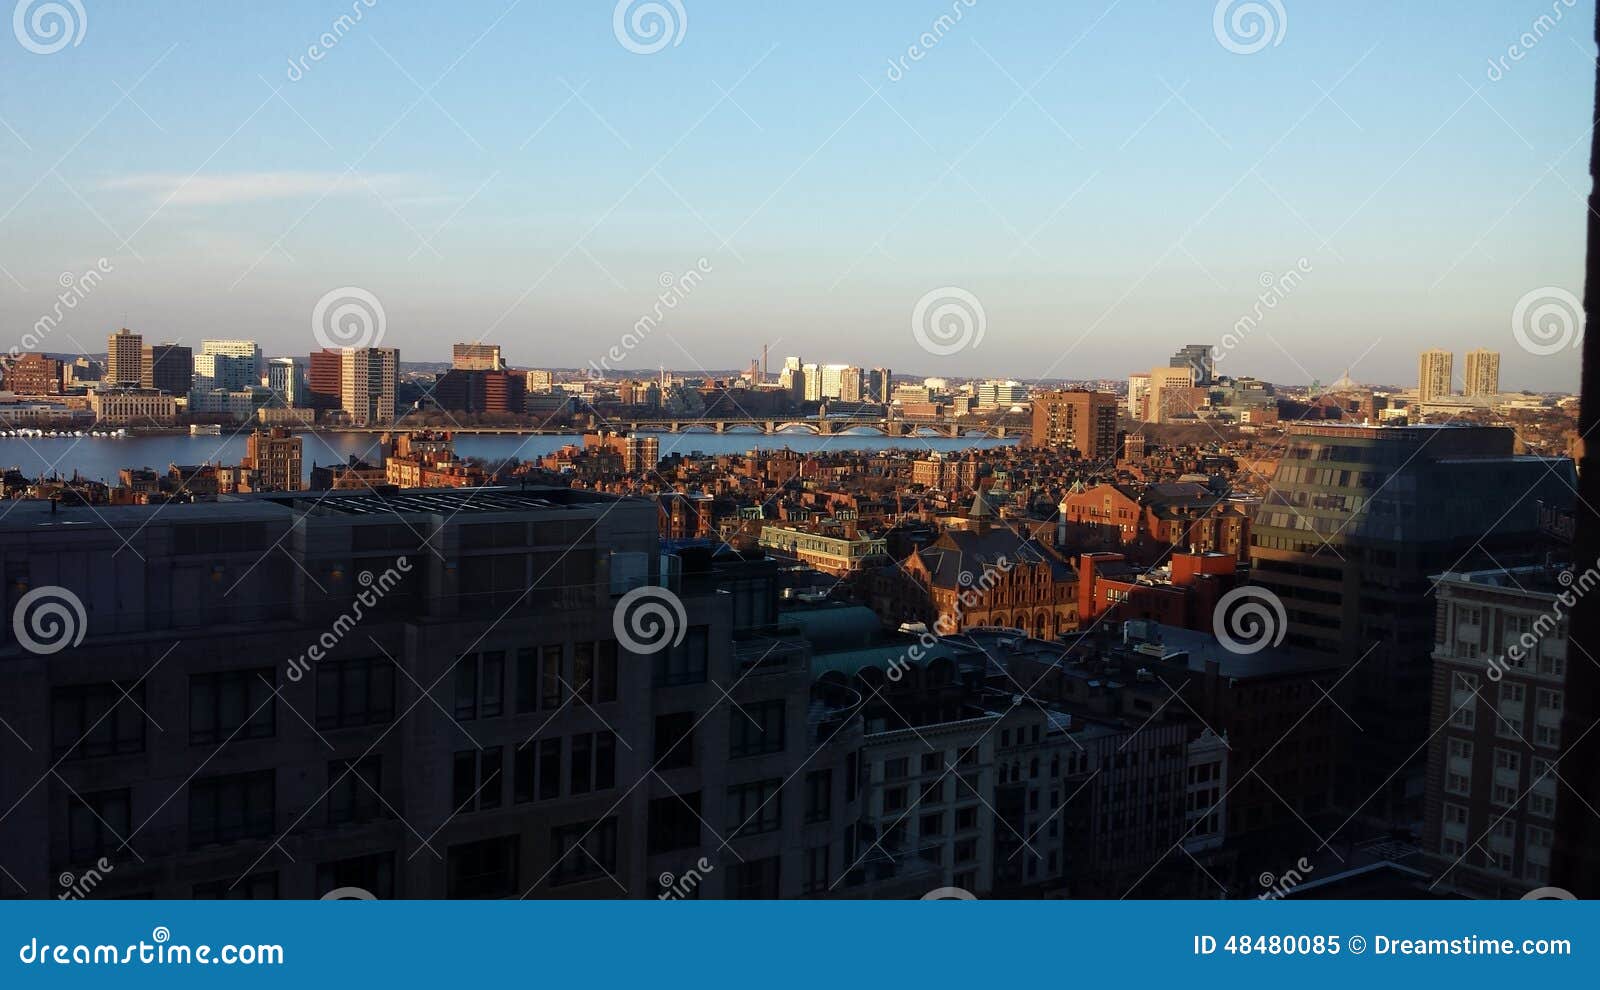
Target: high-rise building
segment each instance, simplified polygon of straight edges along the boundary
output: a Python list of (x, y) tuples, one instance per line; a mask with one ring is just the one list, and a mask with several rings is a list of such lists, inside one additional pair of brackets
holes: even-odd
[(344, 351), (335, 349), (323, 349), (310, 354), (308, 363), (307, 380), (308, 405), (317, 409), (338, 409), (342, 400)]
[(453, 369), (439, 376), (432, 391), (433, 398), (441, 409), (470, 413), (506, 414), (523, 412), (526, 407), (526, 376), (520, 373), (504, 371), (468, 371)]
[(821, 401), (825, 396), (823, 390), (823, 378), (820, 366), (814, 363), (809, 363), (802, 366), (800, 370), (803, 377), (804, 396), (805, 401)]
[(1183, 347), (1171, 357), (1170, 366), (1177, 368), (1189, 368), (1192, 372), (1192, 384), (1201, 387), (1210, 386), (1214, 381), (1214, 360), (1212, 344), (1191, 344)]
[(1449, 397), (1453, 392), (1453, 356), (1450, 351), (1442, 349), (1432, 349), (1421, 352), (1419, 362), (1419, 375), (1418, 396), (1419, 402), (1426, 403), (1436, 398)]
[(1376, 426), (1294, 424), (1271, 486), (1252, 524), (1250, 558), (1252, 579), (1282, 601), (1286, 618), (1285, 645), (1295, 651), (1339, 658), (1353, 668), (1346, 683), (1349, 710), (1367, 712), (1350, 759), (1362, 772), (1345, 780), (1353, 804), (1369, 795), (1392, 811), (1420, 811), (1405, 804), (1421, 790), (1415, 759), (1426, 737), (1431, 656), (1434, 640), (1433, 577), (1448, 570), (1522, 562), (1540, 546), (1539, 505), (1571, 506), (1575, 474), (1571, 460), (1514, 455), (1511, 429), (1470, 426)]
[(142, 365), (142, 386), (178, 395), (187, 395), (193, 387), (194, 361), (192, 348), (174, 343), (162, 343), (144, 347)]
[(262, 357), (260, 347), (252, 340), (202, 340), (200, 353), (194, 356), (194, 375), (191, 390), (199, 392), (213, 391), (244, 392), (261, 386), (262, 374)]
[(1146, 411), (1151, 379), (1151, 375), (1147, 373), (1134, 373), (1129, 376), (1127, 409), (1130, 417), (1137, 422), (1146, 422)]
[(870, 401), (887, 404), (891, 400), (893, 388), (891, 370), (885, 367), (873, 369), (870, 373), (870, 383), (869, 387)]
[(552, 371), (547, 370), (527, 370), (525, 374), (525, 388), (528, 393), (548, 393), (553, 390), (554, 382)]
[(504, 371), (506, 366), (502, 358), (500, 345), (477, 343), (456, 343), (453, 348), (453, 369), (468, 371)]
[(978, 384), (976, 391), (977, 406), (985, 408), (1006, 408), (1027, 401), (1028, 391), (1026, 386), (1012, 380), (990, 380)]
[(866, 387), (866, 375), (862, 368), (851, 366), (843, 366), (839, 372), (840, 384), (838, 397), (841, 401), (855, 403), (870, 401)]
[(63, 390), (63, 362), (32, 352), (21, 355), (6, 368), (4, 383), (6, 389), (20, 395), (45, 395), (60, 394)]
[(1154, 367), (1149, 375), (1145, 405), (1145, 423), (1164, 423), (1171, 416), (1193, 411), (1194, 401), (1193, 393), (1198, 387), (1195, 380), (1193, 366)]
[(1499, 352), (1481, 349), (1468, 350), (1465, 356), (1465, 385), (1463, 393), (1465, 397), (1492, 397), (1499, 394), (1500, 360)]
[(292, 407), (302, 407), (308, 405), (306, 374), (305, 363), (300, 359), (289, 357), (272, 358), (267, 365), (267, 385), (285, 405)]
[(353, 425), (389, 425), (395, 421), (395, 397), (398, 378), (399, 352), (398, 348), (345, 348), (342, 362), (341, 405)]
[(143, 379), (143, 337), (126, 328), (108, 336), (108, 356), (104, 382), (108, 386), (139, 386)]
[(303, 487), (302, 460), (302, 439), (283, 428), (275, 428), (269, 431), (253, 431), (247, 438), (246, 456), (243, 465), (252, 471), (251, 490), (263, 492), (300, 491)]
[(1077, 450), (1083, 458), (1096, 461), (1114, 459), (1117, 455), (1118, 400), (1114, 394), (1077, 390), (1041, 392), (1033, 397), (1032, 445), (1042, 447), (1064, 447)]

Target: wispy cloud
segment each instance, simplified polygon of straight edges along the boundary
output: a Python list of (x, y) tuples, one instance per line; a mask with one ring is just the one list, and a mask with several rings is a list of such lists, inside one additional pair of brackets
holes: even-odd
[(155, 200), (172, 205), (213, 206), (290, 199), (315, 198), (327, 195), (378, 194), (385, 197), (405, 185), (405, 177), (389, 174), (280, 171), (190, 175), (157, 173), (132, 174), (102, 182), (101, 189), (145, 193)]

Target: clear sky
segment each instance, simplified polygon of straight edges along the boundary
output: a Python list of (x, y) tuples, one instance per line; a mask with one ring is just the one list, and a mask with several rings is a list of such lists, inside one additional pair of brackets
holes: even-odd
[[(700, 266), (704, 277), (616, 367), (736, 368), (771, 343), (774, 368), (786, 354), (933, 375), (1111, 377), (1162, 363), (1181, 343), (1220, 341), (1257, 303), (1264, 277), (1300, 267), (1304, 277), (1227, 358), (1228, 370), (1286, 382), (1337, 379), (1414, 383), (1417, 351), (1429, 347), (1500, 349), (1506, 387), (1576, 388), (1575, 354), (1531, 355), (1511, 334), (1517, 300), (1546, 286), (1580, 292), (1588, 135), (1593, 89), (1593, 0), (1284, 0), (1261, 51), (1243, 33), (1219, 42), (1212, 0), (819, 0), (810, 3), (686, 0), (667, 46), (614, 26), (613, 0), (279, 1), (263, 3), (83, 1), (77, 43), (43, 55), (0, 33), (0, 319), (7, 347), (54, 305), (61, 278), (106, 260), (113, 269), (64, 320), (48, 351), (104, 350), (104, 334), (124, 321), (154, 339), (255, 336), (272, 355), (314, 350), (311, 312), (329, 290), (356, 285), (382, 302), (387, 343), (409, 360), (445, 360), (452, 340), (497, 341), (517, 367), (598, 363), (658, 301), (662, 280)], [(970, 292), (985, 310), (982, 342), (945, 356), (918, 346), (911, 323), (919, 298), (948, 285)], [(340, 35), (316, 60), (306, 54), (326, 31)], [(1534, 45), (1492, 67), (1526, 33)]]

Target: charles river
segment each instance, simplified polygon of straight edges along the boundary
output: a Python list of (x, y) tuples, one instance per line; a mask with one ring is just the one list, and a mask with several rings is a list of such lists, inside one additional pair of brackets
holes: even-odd
[[(58, 474), (115, 484), (120, 468), (150, 468), (163, 475), (170, 464), (195, 465), (205, 462), (235, 464), (245, 455), (247, 431), (219, 436), (157, 435), (104, 438), (0, 437), (0, 469), (16, 468), (29, 478)], [(662, 457), (677, 453), (727, 454), (787, 448), (801, 453), (896, 450), (952, 452), (975, 447), (986, 448), (1014, 445), (1015, 439), (924, 437), (889, 438), (874, 432), (848, 432), (822, 438), (800, 429), (769, 435), (753, 432), (659, 434)], [(498, 462), (507, 459), (532, 460), (570, 444), (581, 443), (581, 435), (460, 434), (456, 438), (457, 455)], [(303, 468), (308, 478), (313, 465), (343, 464), (352, 453), (370, 463), (378, 463), (379, 433), (303, 433)]]

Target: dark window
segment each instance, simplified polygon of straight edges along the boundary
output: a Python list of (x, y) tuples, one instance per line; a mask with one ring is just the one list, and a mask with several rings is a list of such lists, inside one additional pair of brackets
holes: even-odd
[(742, 706), (734, 705), (730, 717), (730, 758), (735, 758), (782, 752), (785, 744), (786, 704), (782, 699)]
[(709, 644), (709, 628), (705, 626), (693, 626), (687, 630), (681, 643), (658, 651), (654, 656), (654, 685), (659, 686), (669, 686), (705, 682), (707, 677)]
[(129, 689), (126, 697), (114, 682), (57, 688), (52, 691), (52, 730), (53, 750), (57, 759), (83, 759), (140, 753), (145, 749), (144, 685), (138, 684)]
[(383, 817), (386, 810), (382, 797), (381, 756), (370, 755), (356, 761), (336, 760), (328, 763), (328, 825), (336, 825), (372, 821)]
[(677, 769), (694, 766), (694, 737), (695, 715), (691, 711), (656, 716), (655, 725), (654, 762), (659, 769)]
[(570, 683), (574, 693), (580, 701), (592, 703), (594, 699), (595, 687), (595, 644), (591, 642), (577, 642), (573, 648), (573, 675)]
[(478, 899), (507, 897), (518, 893), (518, 836), (511, 835), (451, 846), (447, 852), (448, 872), (447, 896), (453, 899)]
[(551, 833), (551, 857), (555, 866), (552, 876), (552, 883), (568, 883), (592, 879), (615, 871), (617, 848), (617, 821), (612, 817), (597, 823), (582, 823), (554, 828)]
[(615, 641), (599, 642), (595, 670), (595, 699), (597, 703), (615, 702), (618, 697), (618, 647)]
[(558, 708), (562, 705), (565, 699), (565, 686), (562, 674), (562, 663), (563, 647), (559, 645), (550, 645), (541, 648), (541, 707), (548, 710)]
[(805, 819), (807, 823), (822, 822), (828, 820), (831, 815), (832, 777), (831, 768), (808, 772), (806, 776), (806, 794)]
[(68, 816), (69, 859), (74, 863), (94, 861), (103, 856), (117, 853), (131, 830), (131, 792), (128, 788), (68, 796)]
[(885, 780), (892, 780), (905, 779), (909, 774), (909, 758), (902, 757), (885, 761)]
[(503, 751), (502, 747), (490, 747), (485, 749), (459, 751), (454, 755), (452, 781), (452, 795), (453, 809), (457, 813), (498, 808), (502, 802), (503, 782), (501, 778)]
[(540, 801), (559, 797), (561, 793), (561, 750), (562, 744), (560, 738), (539, 740), (539, 755), (538, 794)]
[(539, 707), (538, 703), (540, 684), (539, 651), (535, 648), (522, 648), (518, 650), (516, 661), (516, 682), (515, 689), (517, 713), (527, 713), (536, 711)]
[(883, 793), (882, 805), (885, 812), (897, 812), (906, 808), (907, 800), (907, 789), (902, 786), (898, 787), (886, 788)]
[(923, 774), (934, 773), (938, 773), (942, 769), (943, 753), (928, 753), (921, 756), (921, 770)]
[(229, 739), (250, 739), (271, 738), (275, 733), (275, 669), (267, 668), (191, 675), (189, 686), (189, 741), (191, 745), (206, 745), (220, 743)]
[(230, 842), (248, 838), (270, 838), (275, 825), (275, 774), (271, 769), (195, 780), (189, 784), (189, 835), (191, 847)]
[(392, 899), (395, 893), (394, 882), (394, 852), (384, 852), (320, 863), (317, 867), (317, 893), (319, 897), (342, 888), (358, 888), (368, 892), (380, 899)]
[(698, 791), (680, 796), (674, 795), (651, 800), (648, 807), (648, 852), (652, 855), (696, 847), (701, 842), (701, 795)]
[(781, 827), (781, 779), (770, 779), (736, 786), (728, 788), (728, 804), (729, 818), (727, 838), (731, 839), (737, 835), (752, 835), (775, 831)]
[(382, 724), (392, 721), (394, 716), (394, 670), (391, 661), (384, 657), (339, 661), (322, 661), (317, 670), (317, 728), (322, 729), (337, 729)]
[(731, 896), (736, 899), (777, 899), (780, 895), (780, 871), (781, 861), (779, 856), (737, 864), (734, 868), (734, 890)]
[(275, 900), (278, 896), (278, 876), (276, 870), (250, 874), (242, 878), (225, 878), (193, 885), (192, 898), (198, 900)]
[(504, 655), (503, 651), (486, 651), (465, 656), (458, 663), (455, 670), (454, 714), (458, 721), (499, 716), (503, 711)]
[(828, 890), (830, 882), (829, 871), (830, 848), (827, 844), (805, 850), (805, 870), (802, 891), (806, 893), (822, 893)]

